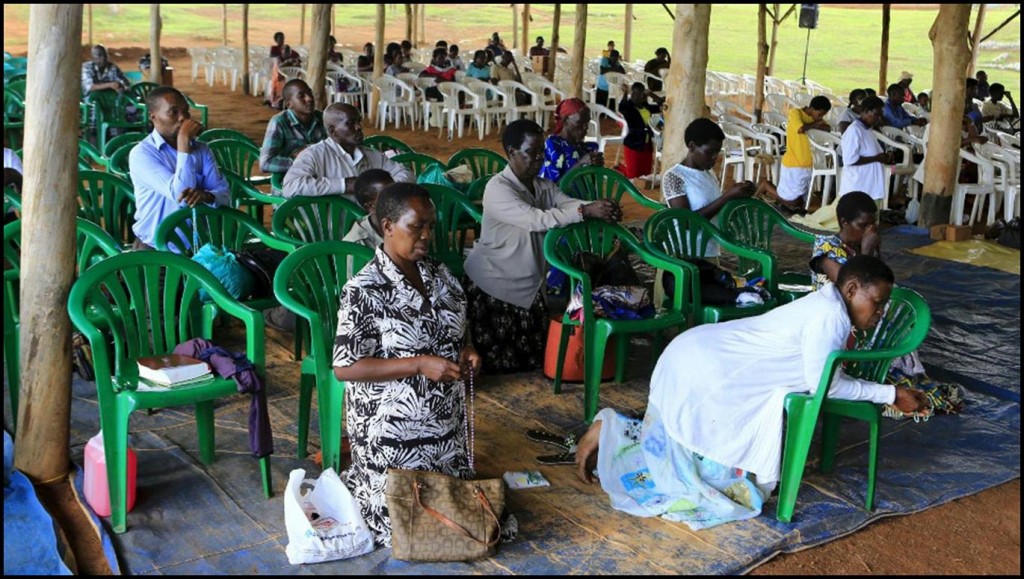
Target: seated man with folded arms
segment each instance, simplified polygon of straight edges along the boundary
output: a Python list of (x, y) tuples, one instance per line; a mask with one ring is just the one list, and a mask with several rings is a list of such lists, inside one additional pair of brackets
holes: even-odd
[(362, 146), (363, 139), (362, 116), (358, 109), (348, 104), (336, 103), (331, 105), (324, 111), (323, 118), (328, 138), (308, 147), (299, 154), (286, 174), (283, 185), (283, 197), (342, 195), (355, 202), (355, 183), (357, 176), (369, 169), (382, 169), (388, 172), (396, 182), (415, 182), (412, 173), (404, 166), (389, 159), (382, 153), (374, 149)]
[(305, 148), (326, 138), (327, 134), (323, 120), (323, 114), (315, 109), (315, 102), (311, 89), (305, 81), (300, 79), (293, 79), (284, 84), (283, 97), (285, 110), (270, 119), (260, 153), (259, 164), (262, 171), (276, 175), (273, 194), (281, 195), (280, 184), (296, 158)]
[(129, 155), (129, 170), (136, 200), (135, 222), (133, 228), (136, 238), (132, 249), (153, 249), (156, 230), (163, 219), (180, 208), (206, 204), (212, 207), (230, 205), (229, 185), (219, 171), (215, 159), (207, 145), (195, 139), (203, 129), (202, 125), (191, 118), (189, 107), (183, 95), (173, 87), (157, 87), (147, 97), (148, 114), (155, 130), (133, 147)]
[(390, 174), (382, 169), (371, 169), (360, 174), (355, 183), (355, 192), (358, 203), (369, 213), (355, 222), (342, 240), (359, 244), (374, 250), (383, 243), (382, 231), (376, 217), (375, 209), (378, 196), (383, 189), (394, 182)]

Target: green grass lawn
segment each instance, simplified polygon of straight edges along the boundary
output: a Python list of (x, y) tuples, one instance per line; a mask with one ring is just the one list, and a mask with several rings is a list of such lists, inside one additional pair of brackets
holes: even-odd
[[(881, 29), (881, 8), (849, 8), (837, 5), (821, 5), (818, 29), (811, 32), (806, 76), (842, 94), (856, 87), (877, 85)], [(757, 5), (715, 4), (712, 11), (709, 66), (712, 70), (754, 74), (756, 65)], [(439, 30), (438, 36), (460, 44), (464, 51), (483, 47), (490, 32), (500, 31), (508, 46), (512, 45), (512, 10), (506, 5), (465, 5), (444, 4), (427, 6), (428, 31)], [(927, 35), (938, 9), (894, 9), (891, 17), (889, 79), (896, 80), (903, 69), (915, 73), (914, 88), (919, 91), (932, 87), (932, 49)], [(187, 46), (194, 41), (219, 42), (221, 38), (221, 5), (166, 5), (162, 5), (164, 45)], [(115, 15), (106, 4), (96, 4), (93, 11), (96, 41), (112, 46), (145, 46), (148, 42), (149, 5), (120, 4)], [(632, 59), (651, 58), (657, 46), (671, 47), (673, 21), (660, 4), (635, 4)], [(284, 30), (291, 44), (298, 44), (300, 8), (294, 5), (250, 5), (250, 42), (268, 46), (273, 30)], [(587, 54), (595, 56), (613, 39), (623, 49), (624, 5), (594, 4), (589, 6)], [(807, 31), (799, 28), (794, 14), (779, 29), (775, 75), (785, 79), (801, 78)], [(337, 36), (341, 44), (357, 47), (372, 39), (377, 5), (345, 4), (337, 7)], [(22, 52), (27, 41), (21, 28), (28, 15), (28, 5), (4, 4), (5, 45)], [(1005, 50), (982, 51), (978, 67), (988, 69), (991, 82), (1001, 82), (1016, 94), (1020, 90), (1020, 73), (984, 66)], [(542, 34), (550, 44), (553, 5), (532, 5), (531, 39)], [(396, 4), (397, 10), (387, 9), (386, 37), (390, 40), (404, 36), (404, 7)], [(574, 34), (574, 4), (565, 4), (562, 9), (560, 44), (571, 47)], [(1001, 22), (1015, 10), (1013, 4), (987, 10), (986, 33)], [(229, 35), (237, 46), (241, 5), (229, 5)], [(1020, 43), (1019, 22), (1013, 22), (991, 40)], [(1019, 61), (1019, 48), (1010, 52), (1009, 61)], [(306, 26), (310, 26), (311, 12), (308, 8)]]

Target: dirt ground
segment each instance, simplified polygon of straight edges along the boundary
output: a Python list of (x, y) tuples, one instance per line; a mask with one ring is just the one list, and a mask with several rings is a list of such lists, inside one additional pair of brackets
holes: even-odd
[[(847, 537), (793, 554), (780, 555), (754, 571), (756, 575), (876, 574), (1020, 574), (1020, 479), (985, 492), (916, 514), (883, 520)], [(210, 126), (236, 129), (261, 142), (268, 119), (276, 112), (261, 104), (260, 99), (244, 96), (219, 83), (210, 88), (203, 80), (202, 71), (196, 84), (190, 80), (191, 61), (183, 48), (164, 49), (174, 69), (175, 86), (191, 95), (195, 101), (210, 106)], [(80, 512), (65, 513), (57, 516), (73, 545), (80, 572), (102, 574), (108, 571), (90, 522)], [(432, 131), (396, 129), (389, 127), (384, 133), (400, 138), (417, 150), (444, 160), (460, 148), (481, 147), (499, 150), (497, 135), (493, 133), (482, 141), (473, 136), (451, 142)], [(137, 59), (149, 49), (109, 47), (113, 61), (126, 70), (136, 70)], [(57, 485), (40, 494), (54, 512), (59, 504), (67, 505), (69, 489), (66, 485)], [(646, 211), (634, 205), (627, 208), (626, 220), (642, 218)], [(367, 126), (366, 135), (377, 134), (377, 129)], [(605, 154), (611, 160), (615, 153), (613, 148)]]

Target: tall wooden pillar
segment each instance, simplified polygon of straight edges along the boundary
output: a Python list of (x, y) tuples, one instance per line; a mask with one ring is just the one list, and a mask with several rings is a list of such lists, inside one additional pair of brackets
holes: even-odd
[(970, 47), (967, 41), (967, 32), (971, 8), (970, 4), (942, 4), (928, 35), (933, 45), (933, 80), (931, 122), (925, 160), (923, 196), (919, 224), (925, 227), (950, 222), (950, 211), (952, 199), (960, 168), (959, 149), (961, 138), (961, 120), (964, 114), (965, 98), (965, 71), (970, 60)]
[(627, 63), (632, 61), (631, 57), (633, 17), (633, 3), (629, 3), (625, 5), (625, 13), (624, 17), (625, 21), (624, 38), (624, 43), (622, 55), (622, 60)]
[(305, 42), (306, 22), (306, 6), (307, 6), (304, 2), (301, 6), (300, 27), (299, 44), (304, 46)]
[(986, 7), (986, 3), (978, 4), (978, 9), (975, 21), (973, 32), (971, 39), (971, 57), (969, 66), (967, 72), (967, 76), (973, 77), (975, 73), (975, 69), (977, 65), (978, 51), (982, 35), (983, 25)]
[(512, 14), (513, 19), (512, 24), (512, 48), (514, 49), (518, 48), (519, 36), (519, 17), (518, 4), (511, 4)]
[(767, 9), (767, 4), (761, 3), (758, 10), (757, 60), (754, 94), (753, 110), (756, 122), (760, 122), (763, 108), (765, 93), (765, 82), (768, 54), (768, 45), (766, 41)]
[(71, 326), (67, 311), (67, 299), (75, 274), (79, 112), (82, 22), (83, 4), (30, 4), (27, 84), (25, 97), (24, 158), (20, 286), (20, 393), (14, 466), (38, 484), (63, 478), (68, 473), (71, 393)]
[(228, 27), (227, 23), (228, 15), (228, 4), (222, 4), (222, 45), (227, 46), (229, 42), (228, 39)]
[(162, 23), (161, 24), (160, 8), (160, 4), (150, 4), (151, 25), (150, 38), (150, 53), (151, 57), (149, 73), (151, 82), (162, 84), (162, 69), (160, 57), (160, 39)]
[(521, 46), (525, 57), (529, 58), (529, 48), (532, 44), (529, 39), (530, 4), (527, 3), (522, 5), (523, 6), (522, 13), (522, 37)]
[(561, 4), (554, 4), (553, 27), (549, 51), (550, 49), (549, 65), (545, 73), (548, 79), (553, 81), (556, 74), (556, 67), (559, 44), (559, 33), (561, 14)]
[(888, 55), (891, 11), (891, 4), (882, 4), (882, 26), (881, 49), (880, 59), (879, 86), (878, 94), (884, 95), (888, 84), (888, 75), (887, 71), (888, 65)]
[(242, 60), (241, 81), (242, 93), (247, 96), (253, 93), (250, 86), (249, 63), (249, 4), (242, 4), (242, 19), (241, 52)]
[(420, 4), (419, 15), (419, 43), (423, 44), (427, 42), (426, 38), (425, 25), (425, 4)]
[[(374, 82), (384, 74), (384, 36), (386, 17), (383, 4), (377, 4), (377, 14), (375, 43), (378, 48), (374, 52), (373, 75)], [(372, 92), (370, 107), (370, 114), (375, 124), (377, 123), (378, 111), (378, 105), (380, 97), (380, 90), (376, 86)], [(424, 6), (420, 5), (420, 15), (422, 16)]]
[(781, 16), (780, 13), (780, 4), (773, 4), (773, 13), (771, 37), (769, 47), (769, 56), (766, 71), (766, 75), (771, 76), (774, 70), (774, 64), (776, 55), (777, 43), (777, 34)]
[(411, 42), (413, 42), (414, 34), (413, 35), (414, 15), (413, 4), (404, 4), (406, 17), (405, 25), (405, 38)]
[(685, 156), (687, 151), (684, 135), (686, 127), (694, 120), (703, 116), (705, 104), (705, 90), (708, 55), (708, 40), (711, 12), (711, 4), (676, 4), (676, 12), (671, 63), (665, 84), (667, 99), (667, 107), (663, 137), (663, 166), (667, 168), (679, 163)]
[(322, 110), (327, 107), (326, 81), (327, 43), (332, 21), (332, 5), (326, 4), (313, 4), (312, 26), (307, 63), (307, 76), (306, 80), (313, 93), (317, 109)]
[(91, 48), (94, 44), (93, 12), (92, 8), (92, 4), (86, 4), (87, 9), (88, 31), (88, 46)]
[(574, 41), (572, 55), (572, 80), (569, 96), (575, 98), (583, 98), (583, 86), (586, 61), (585, 51), (586, 41), (587, 11), (587, 4), (576, 4), (575, 9), (575, 22)]

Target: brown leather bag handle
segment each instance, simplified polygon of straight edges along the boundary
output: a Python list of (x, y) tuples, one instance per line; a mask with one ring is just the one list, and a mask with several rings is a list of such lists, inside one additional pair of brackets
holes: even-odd
[(474, 491), (474, 495), (494, 521), (499, 531), (492, 541), (482, 541), (472, 536), (465, 528), (433, 509), (424, 505), (421, 501), (419, 490), (424, 484), (420, 481), (416, 480), (411, 482), (417, 503), (423, 510), (436, 519), (463, 536), (489, 548), (496, 545), (500, 537), (500, 523), (483, 491), (477, 486)]

